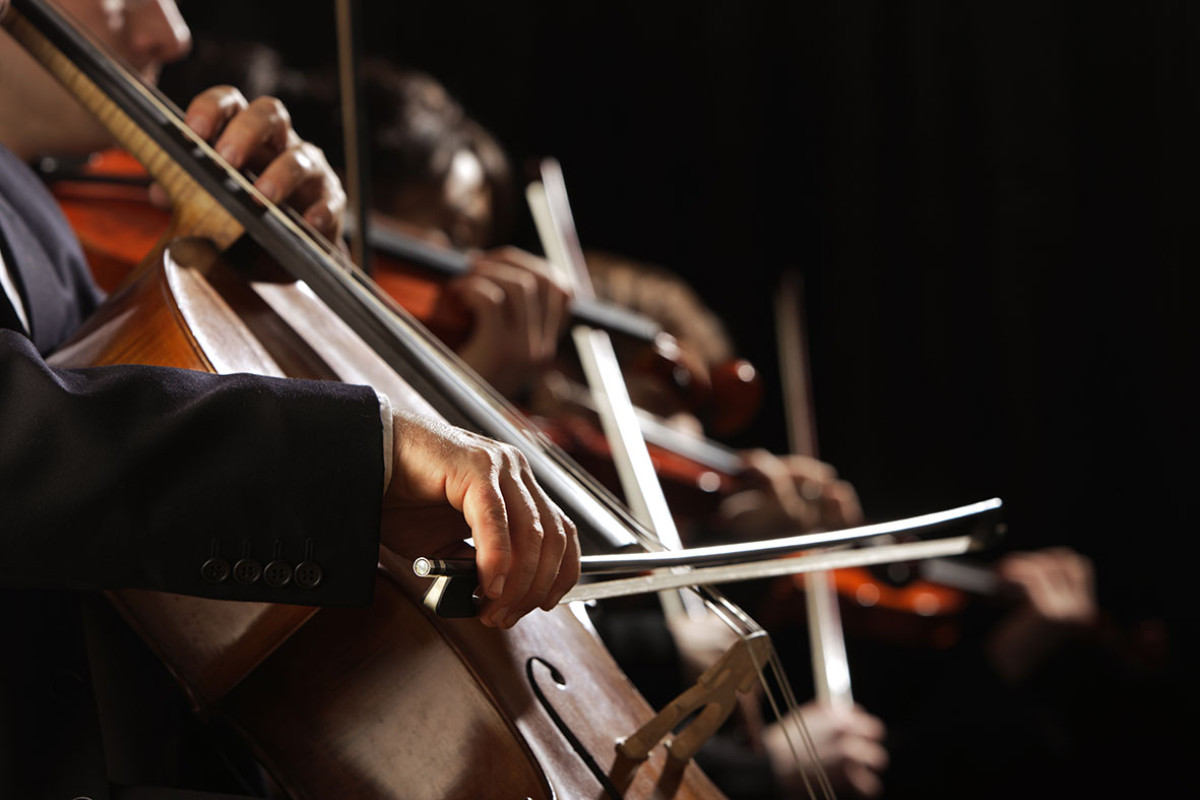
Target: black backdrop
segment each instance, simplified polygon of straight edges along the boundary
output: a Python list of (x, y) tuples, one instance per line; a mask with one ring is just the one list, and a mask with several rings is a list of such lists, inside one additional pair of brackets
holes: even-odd
[[(1180, 654), (1192, 656), (1194, 520), (1187, 507), (1196, 477), (1191, 382), (1198, 333), (1192, 319), (1200, 147), (1200, 6), (1187, 2), (1101, 3), (1049, 0), (959, 3), (714, 1), (588, 0), (484, 2), (365, 0), (367, 48), (438, 76), (518, 160), (554, 154), (563, 164), (583, 244), (664, 264), (684, 274), (730, 325), (742, 353), (764, 369), (769, 397), (778, 397), (770, 299), (782, 269), (797, 266), (805, 277), (821, 453), (859, 488), (869, 514), (886, 517), (996, 496), (1006, 499), (1013, 548), (1069, 543), (1096, 559), (1103, 603), (1121, 617), (1166, 619)], [(333, 3), (294, 0), (286, 23), (276, 18), (282, 4), (186, 3), (197, 38), (216, 28), (273, 42), (297, 65), (328, 60), (333, 43)], [(753, 427), (732, 443), (785, 447), (780, 406), (772, 400)]]

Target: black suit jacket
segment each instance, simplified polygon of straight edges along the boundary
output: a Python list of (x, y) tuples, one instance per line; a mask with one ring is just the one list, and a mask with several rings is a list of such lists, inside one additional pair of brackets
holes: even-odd
[[(383, 475), (382, 433), (377, 395), (368, 387), (245, 376), (216, 376), (181, 370), (133, 366), (65, 370), (49, 367), (43, 359), (94, 309), (99, 299), (73, 234), (35, 174), (0, 147), (0, 245), (28, 312), (31, 334), (0, 329), (0, 637), (0, 798), (107, 796), (85, 651), (80, 640), (79, 592), (131, 587), (219, 598), (322, 605), (369, 603), (377, 564), (380, 503)], [(245, 585), (221, 571), (246, 554), (263, 564), (275, 559), (291, 567), (306, 560), (321, 567), (320, 583), (294, 580), (273, 588), (264, 578)], [(0, 320), (12, 319), (11, 306), (0, 291)]]

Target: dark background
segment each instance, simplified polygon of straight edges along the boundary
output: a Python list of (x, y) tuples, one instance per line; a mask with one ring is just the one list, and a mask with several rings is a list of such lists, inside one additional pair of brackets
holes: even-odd
[[(483, 2), (364, 2), (368, 50), (435, 74), (502, 142), (516, 161), (550, 154), (562, 161), (582, 243), (665, 265), (685, 275), (733, 331), (741, 353), (762, 368), (770, 401), (753, 427), (731, 443), (785, 447), (776, 371), (771, 298), (782, 270), (797, 267), (804, 276), (821, 455), (857, 486), (868, 513), (884, 518), (998, 496), (1005, 500), (1012, 549), (1068, 543), (1095, 559), (1102, 604), (1121, 621), (1164, 620), (1177, 664), (1194, 665), (1194, 602), (1195, 478), (1192, 386), (1197, 337), (1193, 316), (1200, 130), (1200, 5), (1184, 2), (1107, 3), (1047, 1), (936, 3), (599, 0)], [(281, 24), (277, 4), (215, 2), (183, 6), (198, 38), (214, 27), (275, 42), (295, 66), (326, 61), (333, 45), (333, 3), (292, 2), (293, 18)], [(1194, 712), (1192, 681), (1180, 679), (1181, 703), (1166, 720)]]

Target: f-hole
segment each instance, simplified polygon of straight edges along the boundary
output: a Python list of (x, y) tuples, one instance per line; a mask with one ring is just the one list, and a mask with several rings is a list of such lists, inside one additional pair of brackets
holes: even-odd
[(544, 659), (537, 657), (528, 659), (526, 666), (527, 678), (535, 695), (560, 732), (567, 740), (572, 748), (583, 761), (612, 800), (622, 800), (621, 793), (574, 732), (568, 726), (544, 692), (534, 673), (535, 664), (541, 664), (546, 670), (557, 687), (561, 690), (565, 690), (567, 682), (562, 673), (553, 665)]

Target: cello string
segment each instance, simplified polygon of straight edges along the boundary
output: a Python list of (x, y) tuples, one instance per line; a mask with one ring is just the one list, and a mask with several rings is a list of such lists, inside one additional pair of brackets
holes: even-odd
[[(789, 728), (789, 721), (793, 721), (800, 730), (801, 747), (805, 753), (825, 797), (831, 800), (835, 797), (828, 776), (821, 763), (814, 742), (800, 713), (793, 689), (769, 633), (742, 609), (723, 596), (705, 589), (709, 607), (719, 619), (736, 631), (740, 626), (739, 638), (746, 643), (751, 635), (759, 634), (767, 638), (770, 654), (768, 661), (774, 686), (767, 678), (766, 665), (760, 664), (752, 648), (747, 648), (758, 678), (775, 720), (780, 726), (809, 798), (816, 800), (816, 794)], [(777, 691), (783, 698), (776, 696)]]
[[(764, 692), (776, 721), (782, 731), (808, 796), (812, 800), (817, 800), (817, 794), (809, 777), (810, 770), (826, 800), (835, 800), (835, 796), (826, 771), (820, 761), (814, 741), (798, 709), (792, 687), (784, 671), (776, 649), (771, 642), (768, 663), (771, 669), (771, 675), (783, 696), (784, 706), (788, 709), (786, 714), (781, 710), (778, 700), (767, 679), (767, 665), (759, 664), (751, 648), (750, 654)], [(808, 758), (808, 769), (802, 761), (790, 728), (793, 724), (798, 731), (802, 747)]]
[[(712, 598), (709, 605), (715, 616), (738, 634), (739, 640), (748, 645), (751, 637), (758, 635), (766, 637), (771, 654), (766, 665), (760, 662), (753, 647), (746, 647), (760, 686), (771, 710), (775, 722), (779, 725), (805, 787), (806, 793), (810, 800), (817, 800), (817, 796), (799, 754), (795, 740), (790, 732), (788, 722), (794, 720), (801, 729), (801, 746), (808, 756), (809, 763), (816, 765), (817, 781), (827, 799), (832, 797), (813, 742), (802, 719), (798, 713), (794, 693), (778, 659), (777, 651), (769, 634), (742, 610), (722, 599)], [(767, 679), (767, 665), (771, 666), (773, 682)]]
[[(821, 786), (824, 796), (832, 800), (837, 797), (804, 717), (799, 712), (797, 703), (790, 682), (784, 682), (788, 705), (791, 710), (782, 728), (792, 750), (801, 774), (805, 774), (809, 769), (813, 772)], [(788, 722), (794, 723), (801, 736), (809, 762), (808, 769), (800, 761), (790, 737)], [(781, 661), (776, 650), (772, 647), (772, 668), (775, 672), (777, 680), (786, 681)]]
[[(770, 646), (769, 663), (774, 684), (782, 695), (784, 711), (780, 709), (775, 695), (768, 684), (765, 667), (756, 666), (775, 720), (779, 724), (792, 755), (793, 762), (802, 778), (809, 797), (815, 800), (816, 796), (808, 777), (810, 771), (814, 774), (824, 796), (829, 800), (834, 800), (835, 794), (807, 725), (799, 710), (799, 704), (772, 639)], [(799, 730), (801, 747), (808, 760), (808, 768), (801, 758), (791, 731), (793, 725)]]

